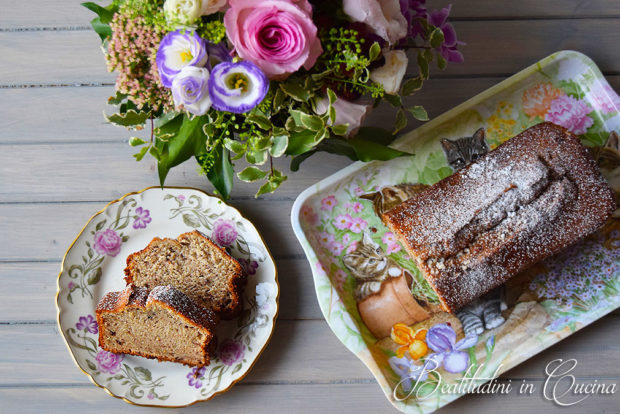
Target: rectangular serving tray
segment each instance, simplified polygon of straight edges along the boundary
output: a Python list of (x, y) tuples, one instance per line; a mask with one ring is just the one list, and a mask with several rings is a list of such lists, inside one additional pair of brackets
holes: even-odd
[[(433, 184), (452, 173), (439, 144), (439, 139), (471, 136), (479, 127), (485, 127), (487, 143), (493, 148), (531, 126), (546, 120), (562, 125), (580, 136), (585, 145), (596, 148), (605, 144), (610, 133), (620, 131), (620, 100), (592, 60), (578, 52), (560, 50), (396, 140), (393, 147), (416, 154), (384, 162), (354, 163), (305, 190), (294, 203), (291, 216), (293, 228), (311, 265), (318, 301), (327, 322), (340, 341), (370, 369), (390, 402), (402, 412), (421, 413), (431, 412), (466, 394), (461, 390), (442, 393), (438, 384), (458, 384), (478, 369), (478, 378), (501, 374), (619, 307), (620, 303), (620, 220), (614, 217), (596, 234), (514, 278), (505, 286), (505, 299), (508, 307), (502, 314), (506, 320), (501, 326), (484, 332), (473, 342), (464, 340), (460, 321), (453, 315), (438, 311), (433, 294), (413, 262), (373, 211), (372, 203), (358, 196), (376, 191), (384, 186), (405, 183)], [(400, 305), (411, 316), (411, 306), (403, 303), (402, 288), (385, 282), (375, 300), (374, 313), (369, 316), (366, 303), (363, 320), (354, 295), (356, 282), (342, 258), (358, 249), (365, 232), (380, 249), (380, 255), (412, 275), (413, 283), (409, 285), (405, 301), (411, 297), (431, 315), (391, 335), (385, 331), (375, 336), (384, 318), (393, 318)], [(438, 349), (436, 341), (419, 336), (429, 350), (423, 355), (405, 351), (401, 358), (398, 349), (412, 344), (414, 339), (403, 334), (432, 330), (444, 333), (444, 349)], [(467, 359), (467, 368), (457, 372), (447, 372), (445, 359), (451, 356)], [(620, 169), (616, 168), (614, 190), (620, 190), (618, 179)]]

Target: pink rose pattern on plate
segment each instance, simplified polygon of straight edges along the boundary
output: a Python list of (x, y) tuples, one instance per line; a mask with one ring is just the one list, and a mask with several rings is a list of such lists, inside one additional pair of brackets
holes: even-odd
[(116, 374), (121, 368), (121, 363), (124, 358), (124, 354), (117, 354), (103, 350), (99, 350), (96, 356), (97, 365), (99, 370), (106, 373), (112, 374)]
[(227, 338), (222, 343), (219, 348), (218, 353), (219, 360), (224, 364), (228, 366), (231, 366), (241, 361), (243, 358), (245, 351), (245, 346), (240, 342)]
[(106, 255), (114, 257), (120, 252), (122, 242), (121, 238), (115, 230), (111, 229), (106, 229), (95, 233), (93, 247), (96, 252), (102, 255)]
[(229, 246), (233, 244), (236, 240), (238, 235), (234, 221), (223, 219), (218, 219), (213, 225), (213, 237), (216, 242), (217, 243), (222, 246)]

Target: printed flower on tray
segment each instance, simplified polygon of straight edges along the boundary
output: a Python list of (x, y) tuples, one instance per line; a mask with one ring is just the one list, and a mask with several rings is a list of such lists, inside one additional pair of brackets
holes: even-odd
[(438, 366), (443, 366), (446, 371), (452, 373), (459, 373), (464, 371), (468, 368), (469, 360), (469, 356), (464, 350), (473, 346), (477, 343), (478, 337), (474, 336), (466, 337), (456, 342), (456, 333), (450, 325), (446, 324), (436, 324), (427, 331), (426, 338), (426, 343), (435, 353), (429, 355), (428, 359), (434, 360)]
[(587, 103), (571, 96), (563, 95), (552, 101), (549, 110), (545, 115), (544, 119), (566, 128), (573, 133), (578, 135), (586, 133), (588, 128), (593, 125), (594, 121), (588, 114), (593, 111)]
[(554, 87), (550, 82), (535, 85), (523, 92), (522, 103), (523, 111), (530, 117), (537, 117), (544, 118), (550, 108), (553, 101), (563, 95), (565, 93), (559, 89)]
[(103, 350), (99, 350), (96, 356), (96, 360), (98, 368), (101, 372), (112, 374), (116, 374), (121, 368), (121, 363), (124, 358), (124, 354), (117, 354)]
[(215, 241), (221, 246), (229, 246), (233, 244), (237, 238), (238, 234), (236, 228), (235, 223), (230, 220), (222, 219), (218, 219), (213, 225), (213, 233), (212, 235)]
[(88, 332), (92, 334), (98, 334), (98, 325), (96, 319), (90, 314), (85, 316), (81, 316), (78, 323), (76, 325), (76, 329), (80, 331)]
[(121, 247), (122, 243), (122, 239), (115, 230), (111, 229), (107, 229), (105, 230), (96, 232), (94, 238), (93, 249), (98, 253), (102, 255), (106, 255), (114, 257), (120, 252)]

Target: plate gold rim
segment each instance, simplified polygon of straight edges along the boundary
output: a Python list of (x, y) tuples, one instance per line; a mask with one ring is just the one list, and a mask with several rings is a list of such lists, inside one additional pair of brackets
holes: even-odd
[[(253, 223), (235, 207), (228, 204), (217, 197), (203, 190), (194, 187), (174, 186), (150, 186), (138, 191), (128, 193), (119, 198), (109, 202), (100, 210), (90, 217), (69, 246), (62, 258), (60, 271), (57, 278), (57, 290), (55, 298), (56, 314), (57, 312), (56, 322), (65, 345), (69, 352), (74, 363), (90, 380), (94, 385), (105, 390), (109, 395), (135, 406), (171, 408), (180, 408), (187, 407), (202, 402), (207, 401), (217, 396), (230, 390), (234, 385), (242, 380), (247, 376), (261, 356), (273, 336), (276, 322), (279, 312), (279, 307), (280, 287), (278, 279), (278, 272), (276, 262), (262, 235)], [(274, 265), (274, 279), (277, 288), (277, 292), (275, 300), (276, 304), (276, 310), (273, 317), (273, 321), (270, 333), (265, 342), (250, 365), (242, 376), (232, 381), (228, 387), (209, 396), (203, 399), (199, 399), (187, 404), (173, 406), (171, 405), (143, 404), (132, 401), (125, 397), (114, 394), (109, 388), (96, 382), (92, 375), (85, 371), (79, 364), (72, 350), (62, 329), (60, 318), (61, 309), (59, 303), (59, 298), (61, 291), (60, 278), (64, 271), (66, 258), (69, 253), (86, 228), (96, 217), (104, 212), (111, 206), (130, 196), (140, 194), (152, 189), (163, 189), (193, 190), (203, 194), (209, 197), (216, 198), (222, 201), (226, 207), (234, 210), (244, 219), (250, 223), (258, 235)]]

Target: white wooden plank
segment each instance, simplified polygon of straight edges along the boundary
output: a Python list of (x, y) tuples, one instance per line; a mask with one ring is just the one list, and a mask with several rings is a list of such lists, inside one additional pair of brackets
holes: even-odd
[[(56, 316), (55, 303), (53, 299), (56, 293), (56, 281), (60, 266), (60, 262), (0, 262), (0, 278), (5, 292), (12, 293), (3, 297), (0, 307), (0, 323), (8, 323), (55, 320)], [(280, 310), (278, 320), (297, 319), (323, 319), (314, 292), (314, 286), (310, 266), (304, 258), (295, 259), (277, 259), (276, 264), (278, 271), (280, 290)]]
[[(0, 259), (5, 261), (52, 260), (59, 260), (89, 218), (103, 207), (105, 203), (36, 203), (16, 206), (12, 204), (0, 204), (0, 233), (6, 242), (0, 252)], [(293, 200), (288, 200), (249, 199), (230, 202), (254, 223), (265, 239), (275, 258), (301, 257), (303, 252), (290, 227), (289, 213)], [(36, 238), (25, 238), (22, 234), (37, 234)]]
[(0, 86), (15, 85), (47, 85), (113, 82), (115, 78), (113, 74), (107, 72), (105, 60), (100, 48), (100, 39), (94, 31), (42, 31), (0, 32), (0, 57)]
[[(302, 384), (246, 385), (242, 381), (226, 393), (217, 396), (211, 400), (180, 409), (168, 409), (170, 413), (207, 413), (245, 414), (249, 412), (258, 414), (289, 413), (333, 413), (337, 412), (356, 413), (398, 413), (396, 409), (391, 406), (378, 385), (374, 383), (328, 384)], [(132, 413), (144, 412), (148, 409), (128, 405), (123, 401), (111, 397), (102, 390), (92, 386), (74, 387), (54, 387), (32, 388), (28, 387), (0, 388), (0, 399), (5, 403), (4, 407), (10, 412), (28, 413), (59, 412), (66, 414), (81, 414), (85, 412), (116, 413), (120, 410)], [(518, 395), (515, 387), (509, 395), (467, 395), (438, 410), (436, 414), (499, 412), (503, 414), (543, 413), (562, 414), (605, 413), (616, 413), (620, 398), (617, 393), (613, 395), (595, 395), (574, 406), (560, 407), (542, 396), (543, 381), (533, 381), (536, 391), (532, 396)]]
[[(517, 3), (511, 2), (500, 2), (489, 0), (469, 0), (471, 1), (453, 3), (451, 17), (460, 19), (501, 18), (533, 18), (540, 19), (544, 18), (598, 16), (620, 16), (620, 4), (614, 0), (592, 0), (588, 1), (576, 0), (547, 0), (543, 2), (535, 0), (523, 0)], [(10, 0), (0, 0), (0, 7), (3, 12), (0, 16), (0, 29), (11, 30), (37, 28), (52, 28), (85, 27), (95, 14), (79, 5), (82, 0), (56, 0), (52, 3), (48, 0), (33, 0), (26, 2), (14, 2)], [(426, 5), (430, 9), (445, 7), (449, 2), (442, 0), (429, 0)]]
[[(257, 363), (244, 381), (250, 383), (331, 382), (363, 379), (370, 382), (372, 375), (359, 360), (342, 345), (324, 321), (282, 321), (277, 321), (272, 339)], [(30, 325), (0, 325), (0, 387), (10, 385), (45, 384), (84, 384), (90, 381), (74, 364), (55, 324), (32, 324)]]
[[(323, 320), (278, 320), (271, 342), (245, 382), (256, 383), (335, 382), (371, 380), (372, 376), (362, 363), (342, 345)], [(78, 384), (86, 382), (87, 378), (74, 366), (54, 324), (0, 325), (0, 387), (11, 385), (25, 386), (29, 384)], [(549, 362), (558, 358), (575, 358), (579, 362), (573, 373), (578, 378), (620, 378), (617, 371), (620, 364), (620, 345), (618, 334), (620, 327), (620, 316), (607, 316), (502, 375), (503, 379), (545, 379), (544, 368)]]
[[(138, 163), (132, 156), (136, 150), (125, 143), (118, 142), (104, 144), (12, 145), (2, 146), (0, 153), (0, 202), (57, 201), (96, 201), (113, 200), (127, 193), (159, 184), (154, 160), (147, 158)], [(263, 200), (287, 198), (293, 200), (300, 191), (351, 163), (350, 159), (329, 154), (321, 154), (321, 157), (313, 157), (303, 163), (301, 172), (289, 174), (289, 181), (284, 182), (275, 194), (263, 196)], [(198, 174), (198, 167), (194, 159), (190, 159), (185, 163), (173, 169), (166, 180), (167, 186), (187, 186), (213, 191), (207, 178)], [(234, 197), (253, 198), (259, 186), (255, 183), (244, 183), (235, 179)], [(287, 174), (290, 159), (281, 158), (274, 160), (274, 166), (282, 170)], [(23, 166), (28, 166), (28, 174), (21, 173)]]
[[(46, 143), (55, 142), (94, 142), (125, 141), (131, 136), (147, 137), (147, 131), (130, 131), (107, 124), (102, 115), (106, 100), (113, 92), (113, 86), (98, 87), (21, 88), (11, 89), (0, 89), (0, 106), (4, 115), (0, 120), (0, 144)], [(431, 118), (435, 117), (501, 81), (504, 78), (460, 78), (458, 79), (429, 79), (421, 90), (411, 97), (404, 98), (407, 106), (423, 105)], [(395, 115), (394, 109), (388, 105), (382, 105), (371, 113), (364, 125), (390, 127)], [(620, 76), (608, 76), (609, 82), (616, 90), (620, 90)], [(411, 123), (406, 130), (410, 130), (421, 123)], [(63, 108), (63, 110), (52, 111), (48, 108)]]
[[(467, 63), (449, 65), (441, 76), (511, 74), (558, 50), (567, 49), (582, 51), (594, 59), (603, 71), (615, 73), (620, 71), (620, 51), (616, 46), (616, 34), (617, 22), (613, 19), (569, 19), (545, 21), (536, 20), (524, 21), (489, 21), (485, 22), (459, 21), (453, 23), (460, 39), (468, 44), (462, 48)], [(21, 32), (0, 32), (0, 53), (4, 58), (0, 63), (0, 85), (61, 84), (113, 82), (114, 76), (106, 72), (104, 60), (98, 45), (99, 40), (96, 34), (90, 31), (25, 31)], [(37, 65), (31, 63), (31, 56), (37, 56)]]

